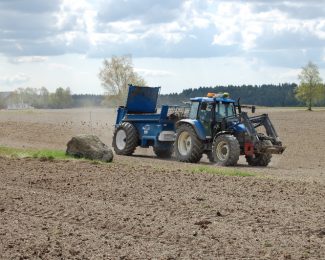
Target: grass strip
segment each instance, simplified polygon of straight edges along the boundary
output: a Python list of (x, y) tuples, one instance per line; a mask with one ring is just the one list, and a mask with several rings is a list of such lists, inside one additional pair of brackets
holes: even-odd
[(0, 156), (10, 157), (21, 158), (38, 158), (50, 160), (57, 159), (69, 159), (74, 158), (65, 154), (65, 151), (59, 150), (53, 150), (43, 149), (39, 150), (20, 148), (15, 148), (0, 146)]
[(245, 177), (249, 177), (256, 176), (256, 174), (251, 173), (235, 169), (218, 168), (217, 166), (212, 167), (210, 166), (197, 166), (199, 167), (192, 168), (191, 171), (193, 173), (206, 173), (219, 175), (224, 176), (232, 176)]
[(68, 155), (66, 155), (65, 151), (59, 150), (55, 150), (43, 149), (39, 150), (22, 148), (16, 148), (0, 146), (0, 156), (15, 158), (38, 158), (45, 161), (50, 161), (55, 159), (64, 160), (75, 160), (90, 161), (91, 164), (96, 164), (94, 165), (102, 164), (106, 164), (108, 163), (98, 160), (92, 160), (84, 158), (78, 158)]

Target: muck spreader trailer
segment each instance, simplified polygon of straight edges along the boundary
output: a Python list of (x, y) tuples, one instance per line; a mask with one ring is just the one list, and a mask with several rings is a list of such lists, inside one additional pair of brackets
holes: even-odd
[[(191, 103), (188, 109), (180, 107), (163, 105), (159, 113), (157, 111), (157, 101), (160, 87), (142, 87), (130, 85), (126, 105), (118, 108), (113, 139), (113, 147), (117, 155), (132, 155), (137, 147), (152, 147), (155, 154), (162, 158), (170, 158), (174, 152), (178, 161), (194, 163), (199, 162), (203, 154), (207, 154), (209, 161), (221, 166), (233, 166), (237, 164), (240, 155), (244, 155), (248, 164), (252, 166), (267, 166), (271, 160), (272, 154), (282, 154), (285, 149), (280, 140), (274, 127), (267, 114), (249, 117), (247, 112), (243, 112), (242, 108), (251, 108), (254, 114), (255, 106), (244, 106), (229, 97), (227, 93), (218, 94), (208, 93), (207, 97), (198, 97), (189, 99)], [(259, 132), (260, 127), (265, 129)]]

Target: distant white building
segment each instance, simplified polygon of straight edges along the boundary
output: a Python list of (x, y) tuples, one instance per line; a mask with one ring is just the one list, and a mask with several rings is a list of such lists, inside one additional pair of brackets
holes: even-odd
[(8, 110), (14, 110), (29, 109), (33, 109), (35, 108), (31, 106), (28, 104), (21, 103), (17, 104), (8, 104), (7, 107)]
[(18, 102), (14, 101), (13, 102), (12, 95), (14, 92), (0, 92), (0, 108), (5, 108), (9, 110), (13, 110), (28, 109), (35, 109), (32, 106), (21, 101), (22, 102)]

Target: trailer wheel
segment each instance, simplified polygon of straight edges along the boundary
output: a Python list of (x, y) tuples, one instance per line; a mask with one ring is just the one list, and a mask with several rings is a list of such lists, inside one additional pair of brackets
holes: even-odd
[(127, 122), (125, 122), (118, 126), (114, 133), (112, 146), (113, 146), (115, 153), (119, 155), (132, 155), (136, 148), (138, 144), (138, 134), (136, 128), (131, 124)]
[(197, 135), (195, 131), (191, 126), (186, 124), (181, 124), (176, 130), (175, 153), (176, 158), (177, 160), (182, 162), (197, 163), (201, 159), (203, 152), (204, 146), (202, 142)]
[[(255, 154), (252, 156), (246, 156), (246, 160), (249, 165), (252, 166), (260, 166), (265, 167), (270, 163), (272, 156), (272, 154), (266, 153), (261, 153), (259, 154)], [(261, 141), (267, 145), (272, 145), (271, 141), (267, 140), (265, 140)]]
[(173, 153), (174, 147), (173, 148), (173, 143), (168, 143), (164, 142), (164, 144), (160, 143), (158, 143), (158, 145), (153, 147), (153, 150), (157, 157), (162, 158), (171, 158), (171, 157)]
[(214, 140), (212, 146), (212, 153), (214, 160), (217, 165), (224, 166), (232, 166), (236, 165), (239, 159), (240, 151), (240, 146), (238, 140), (232, 135), (226, 134), (222, 134), (224, 135), (217, 136)]

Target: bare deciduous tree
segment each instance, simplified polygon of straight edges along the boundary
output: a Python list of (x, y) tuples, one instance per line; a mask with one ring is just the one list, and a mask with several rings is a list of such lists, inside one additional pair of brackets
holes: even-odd
[(146, 84), (143, 78), (135, 72), (133, 66), (132, 61), (132, 57), (128, 55), (123, 56), (114, 56), (109, 60), (105, 59), (103, 62), (103, 66), (100, 70), (99, 77), (102, 82), (102, 85), (107, 92), (108, 95), (116, 99), (117, 103), (121, 103), (125, 98), (127, 94), (129, 84), (140, 86), (144, 86)]

